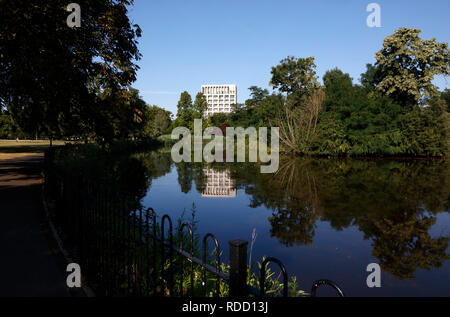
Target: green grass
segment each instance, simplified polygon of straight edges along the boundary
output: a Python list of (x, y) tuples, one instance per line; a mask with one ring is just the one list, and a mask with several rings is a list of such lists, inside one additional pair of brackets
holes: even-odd
[[(12, 159), (26, 156), (30, 155), (41, 154), (50, 146), (50, 142), (47, 140), (37, 140), (39, 141), (31, 140), (18, 140), (20, 141), (12, 140), (0, 140), (0, 159)], [(53, 141), (53, 146), (63, 145), (66, 143), (63, 141)]]

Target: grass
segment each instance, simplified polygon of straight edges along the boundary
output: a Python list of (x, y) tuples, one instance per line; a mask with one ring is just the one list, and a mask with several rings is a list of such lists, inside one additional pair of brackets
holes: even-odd
[[(0, 140), (0, 160), (12, 159), (19, 158), (31, 155), (35, 155), (43, 153), (50, 145), (50, 142), (47, 140), (37, 140), (39, 141), (31, 140), (18, 140), (20, 141), (12, 140)], [(53, 141), (54, 146), (60, 145), (64, 145), (66, 143), (63, 141)]]

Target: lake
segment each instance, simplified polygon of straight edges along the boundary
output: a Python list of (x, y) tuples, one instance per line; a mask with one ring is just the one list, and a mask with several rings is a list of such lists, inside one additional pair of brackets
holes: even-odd
[[(261, 174), (258, 165), (250, 163), (173, 163), (169, 153), (149, 152), (135, 156), (145, 168), (148, 188), (141, 195), (141, 203), (146, 207), (153, 207), (159, 216), (168, 213), (174, 220), (182, 218), (189, 221), (195, 209), (196, 232), (202, 236), (209, 232), (215, 234), (220, 241), (224, 262), (228, 256), (228, 241), (237, 238), (251, 241), (253, 231), (256, 235), (251, 255), (254, 265), (265, 256), (277, 257), (285, 265), (289, 276), (296, 275), (300, 288), (309, 291), (313, 282), (319, 279), (329, 279), (341, 286), (347, 296), (450, 296), (450, 258), (448, 250), (450, 231), (450, 163), (444, 160), (330, 159), (280, 157), (280, 168), (276, 174)], [(381, 265), (381, 288), (369, 288), (365, 282), (369, 274), (366, 269), (371, 262)], [(318, 296), (336, 295), (331, 290), (319, 288)]]

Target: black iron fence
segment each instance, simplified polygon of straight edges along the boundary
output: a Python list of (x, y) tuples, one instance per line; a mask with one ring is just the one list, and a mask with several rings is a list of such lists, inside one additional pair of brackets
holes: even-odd
[[(178, 223), (176, 228), (168, 215), (163, 215), (158, 224), (158, 216), (152, 208), (145, 209), (137, 208), (135, 200), (120, 193), (113, 184), (89, 180), (81, 175), (57, 168), (46, 156), (45, 187), (44, 194), (53, 220), (67, 249), (73, 258), (81, 267), (83, 276), (99, 296), (230, 296), (234, 297), (257, 296), (265, 296), (267, 291), (266, 270), (269, 261), (279, 265), (283, 279), (281, 296), (288, 296), (288, 274), (282, 262), (274, 258), (266, 258), (261, 266), (257, 283), (251, 286), (248, 282), (247, 249), (248, 242), (240, 239), (229, 241), (229, 267), (221, 262), (220, 243), (212, 233), (206, 234), (201, 241), (196, 241), (192, 227), (188, 222)], [(328, 280), (319, 280), (313, 284), (310, 296), (316, 296), (316, 290), (321, 285), (329, 285), (335, 289), (340, 297), (345, 295), (335, 283)], [(214, 242), (213, 252), (208, 252), (208, 241)]]

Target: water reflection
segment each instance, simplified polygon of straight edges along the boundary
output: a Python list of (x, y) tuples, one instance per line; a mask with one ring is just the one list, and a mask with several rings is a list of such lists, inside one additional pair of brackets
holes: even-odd
[(204, 188), (202, 192), (202, 197), (212, 197), (229, 198), (236, 197), (236, 189), (234, 185), (234, 181), (230, 178), (230, 169), (220, 171), (213, 168), (204, 168), (203, 172), (206, 179), (206, 183)]
[[(353, 226), (364, 234), (364, 239), (371, 241), (372, 255), (377, 258), (383, 270), (402, 279), (411, 279), (418, 269), (440, 268), (450, 257), (447, 251), (450, 240), (448, 230), (432, 236), (431, 229), (436, 223), (438, 214), (449, 212), (450, 182), (450, 167), (447, 161), (388, 160), (318, 159), (280, 157), (280, 170), (274, 175), (259, 173), (259, 166), (249, 163), (230, 164), (224, 163), (212, 165), (199, 163), (191, 164), (185, 163), (175, 164), (179, 186), (184, 194), (195, 190), (203, 197), (236, 197), (237, 191), (242, 190), (250, 199), (250, 208), (263, 206), (272, 212), (268, 220), (271, 226), (270, 234), (282, 244), (289, 247), (313, 244), (318, 221), (328, 222), (334, 230), (339, 231)], [(157, 178), (169, 172), (172, 165), (169, 153), (155, 153), (139, 156), (147, 168), (146, 174), (151, 178)]]
[(334, 229), (339, 230), (351, 226), (355, 226), (364, 233), (364, 238), (372, 241), (372, 255), (378, 259), (382, 269), (402, 279), (413, 278), (417, 269), (428, 269), (441, 267), (444, 261), (450, 258), (446, 252), (450, 239), (447, 232), (438, 237), (431, 237), (430, 229), (436, 222), (438, 213), (449, 211), (450, 182), (448, 162), (431, 161), (377, 161), (343, 160), (295, 159), (284, 158), (279, 171), (270, 181), (265, 181), (265, 176), (249, 173), (240, 178), (240, 183), (253, 198), (253, 206), (263, 205), (274, 212), (269, 219), (271, 226), (271, 234), (286, 246), (309, 244), (313, 242), (315, 224), (318, 219), (329, 222)]

